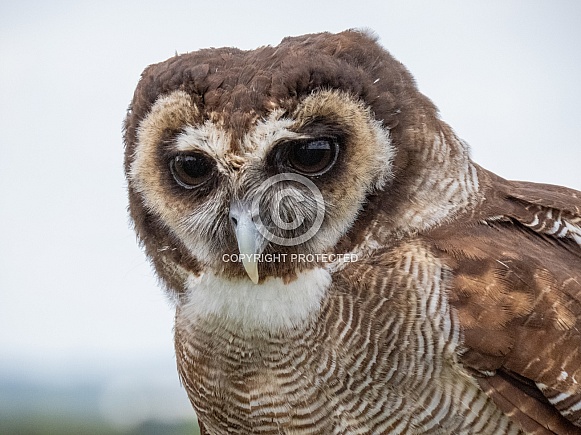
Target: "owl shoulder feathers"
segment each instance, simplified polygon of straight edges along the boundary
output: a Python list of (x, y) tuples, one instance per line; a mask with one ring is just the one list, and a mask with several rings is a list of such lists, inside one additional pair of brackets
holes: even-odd
[(463, 364), (474, 373), (480, 385), (502, 410), (518, 421), (527, 432), (569, 434), (579, 433), (581, 424), (581, 196), (579, 192), (559, 186), (505, 180), (483, 169), (477, 168), (484, 200), (481, 204), (460, 219), (431, 231), (426, 237), (453, 274), (453, 285), (449, 292), (450, 304), (455, 307), (464, 337)]

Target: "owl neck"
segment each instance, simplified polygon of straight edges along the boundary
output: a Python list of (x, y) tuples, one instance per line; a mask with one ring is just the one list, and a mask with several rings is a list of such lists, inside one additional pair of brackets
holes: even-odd
[(230, 279), (208, 273), (197, 276), (190, 276), (186, 282), (186, 296), (178, 306), (178, 321), (191, 322), (201, 325), (206, 324), (216, 328), (234, 330), (239, 333), (258, 334), (274, 334), (299, 328), (310, 322), (320, 310), (322, 300), (331, 283), (330, 273), (326, 269), (317, 267), (300, 272), (295, 280), (289, 283), (280, 278), (268, 278), (259, 284), (252, 283), (248, 278)]
[(364, 210), (360, 214), (356, 223), (338, 245), (340, 250), (354, 252), (361, 256), (393, 244), (411, 235), (420, 234), (451, 220), (460, 213), (468, 212), (482, 200), (476, 166), (470, 159), (468, 145), (456, 136), (448, 125), (438, 120), (436, 123), (424, 123), (421, 129), (408, 129), (402, 134), (393, 134), (393, 140), (397, 150), (392, 181), (381, 191), (370, 196)]
[(425, 141), (418, 141), (422, 146), (414, 152), (414, 168), (410, 168), (411, 178), (406, 188), (406, 210), (400, 214), (400, 225), (412, 231), (425, 231), (453, 217), (460, 211), (464, 211), (477, 203), (479, 185), (476, 169), (470, 159), (467, 144), (456, 136), (446, 124), (442, 123), (442, 128), (426, 136)]

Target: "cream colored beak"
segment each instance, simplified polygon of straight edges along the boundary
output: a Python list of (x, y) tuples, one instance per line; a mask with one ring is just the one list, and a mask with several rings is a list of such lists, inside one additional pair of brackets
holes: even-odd
[(250, 204), (238, 202), (232, 202), (230, 209), (230, 219), (234, 229), (243, 266), (249, 277), (254, 284), (258, 284), (259, 279), (258, 264), (259, 257), (265, 246), (265, 240), (256, 227), (252, 219), (251, 209)]

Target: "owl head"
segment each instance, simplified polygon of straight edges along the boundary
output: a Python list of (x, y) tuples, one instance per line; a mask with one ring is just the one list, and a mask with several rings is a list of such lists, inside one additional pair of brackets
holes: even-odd
[[(130, 211), (139, 238), (166, 286), (179, 295), (188, 276), (212, 273), (229, 280), (245, 279), (260, 284), (273, 277), (292, 281), (301, 270), (316, 267), (322, 254), (350, 252), (367, 241), (421, 228), (453, 212), (448, 198), (438, 198), (435, 188), (421, 184), (431, 170), (441, 175), (444, 164), (430, 154), (434, 141), (445, 142), (451, 132), (438, 118), (433, 104), (419, 92), (407, 70), (378, 45), (373, 36), (355, 30), (336, 34), (324, 33), (284, 39), (278, 46), (246, 51), (231, 48), (209, 49), (180, 55), (146, 68), (138, 85), (125, 122), (125, 170), (128, 183)], [(461, 163), (467, 158), (462, 147), (452, 148), (447, 163)]]

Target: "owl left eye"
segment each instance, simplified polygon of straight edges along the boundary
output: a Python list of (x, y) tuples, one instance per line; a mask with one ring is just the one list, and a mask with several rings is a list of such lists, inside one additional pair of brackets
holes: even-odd
[(208, 180), (212, 176), (214, 167), (212, 161), (207, 157), (198, 153), (193, 154), (181, 154), (174, 157), (170, 163), (170, 170), (176, 182), (186, 189), (192, 189), (199, 186)]
[(338, 145), (335, 139), (327, 138), (318, 138), (295, 142), (291, 146), (288, 156), (288, 162), (294, 169), (303, 174), (313, 176), (321, 175), (328, 171), (333, 166), (336, 161), (338, 153)]

